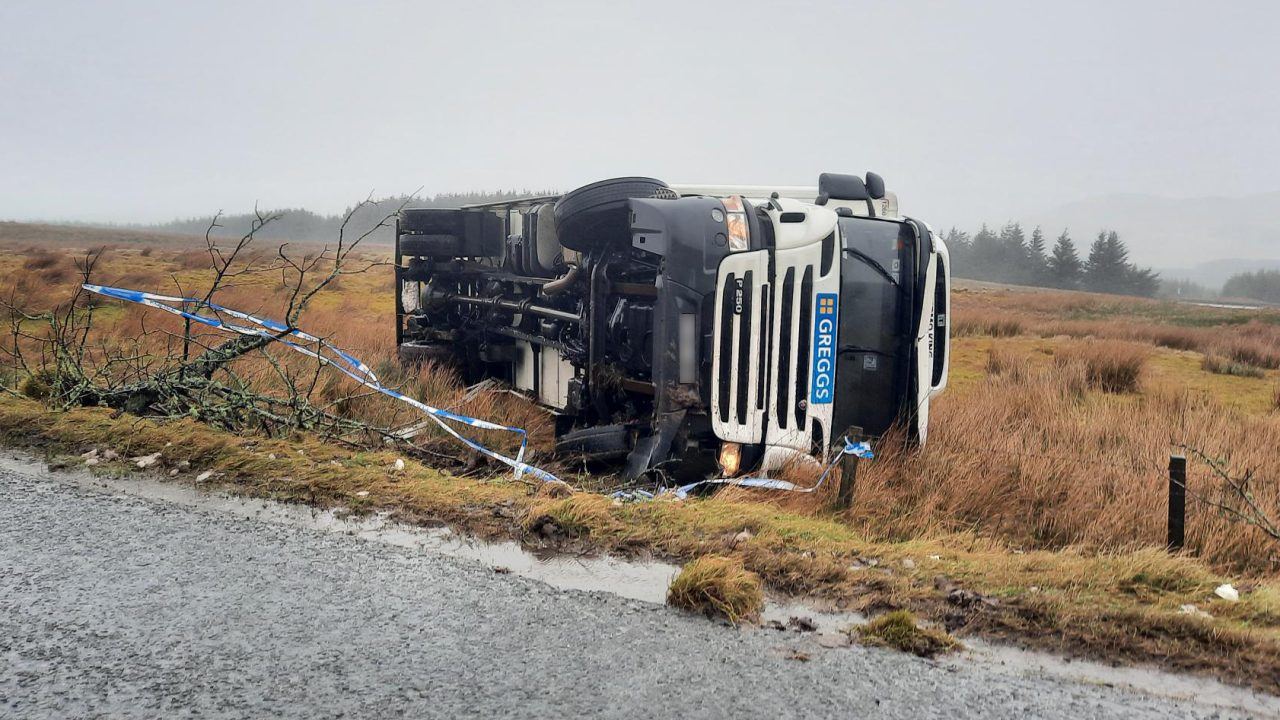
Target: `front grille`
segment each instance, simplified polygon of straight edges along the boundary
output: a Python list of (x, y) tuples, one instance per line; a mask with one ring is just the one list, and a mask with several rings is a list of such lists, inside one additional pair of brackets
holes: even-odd
[(817, 293), (832, 291), (835, 277), (819, 273), (823, 262), (820, 246), (811, 249), (800, 248), (777, 252), (744, 253), (724, 260), (713, 305), (717, 313), (712, 397), (712, 422), (719, 439), (736, 442), (763, 443), (807, 451), (816, 420), (826, 425), (830, 412), (827, 405), (816, 409), (808, 406)]
[(716, 381), (719, 414), (721, 422), (728, 422), (730, 407), (730, 394), (734, 376), (733, 367), (730, 361), (735, 330), (730, 323), (734, 317), (734, 296), (737, 277), (731, 273), (726, 277), (721, 299), (720, 316), (722, 320), (722, 326), (720, 331), (718, 356), (720, 359)]
[(803, 278), (800, 285), (800, 295), (799, 299), (800, 309), (797, 323), (800, 340), (798, 344), (795, 377), (795, 393), (794, 410), (797, 430), (805, 427), (810, 366), (810, 352), (813, 342), (811, 335), (813, 328), (812, 308), (813, 296), (813, 266), (805, 267)]
[(788, 427), (789, 391), (791, 384), (792, 349), (791, 337), (792, 333), (795, 277), (795, 268), (788, 268), (784, 276), (781, 290), (779, 324), (779, 338), (777, 396), (776, 415), (779, 426), (784, 429)]
[(736, 408), (737, 422), (741, 425), (746, 423), (749, 404), (748, 395), (750, 388), (750, 359), (752, 315), (753, 286), (754, 272), (749, 270), (744, 274), (741, 305), (738, 315), (738, 354), (735, 372), (736, 388)]
[(761, 440), (764, 397), (768, 391), (764, 378), (768, 348), (765, 331), (770, 322), (768, 271), (768, 256), (763, 250), (753, 253), (742, 253), (727, 259), (723, 262), (714, 304), (716, 311), (715, 363), (713, 367), (712, 418), (716, 431), (722, 439), (738, 442), (757, 442)]
[(771, 301), (771, 286), (767, 284), (762, 286), (760, 307), (765, 321), (762, 325), (763, 332), (760, 336), (761, 340), (758, 347), (759, 357), (759, 371), (757, 376), (756, 409), (763, 411), (766, 404), (766, 379), (769, 374), (769, 364), (770, 340), (773, 332), (773, 315)]

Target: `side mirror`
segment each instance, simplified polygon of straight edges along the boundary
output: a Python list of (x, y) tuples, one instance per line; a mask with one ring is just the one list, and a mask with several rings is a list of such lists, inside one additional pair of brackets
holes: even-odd
[(877, 174), (872, 172), (866, 172), (865, 183), (866, 190), (872, 199), (883, 199), (886, 194), (885, 182), (883, 178)]
[(831, 173), (822, 173), (819, 178), (818, 189), (819, 195), (826, 195), (829, 199), (852, 201), (871, 199), (861, 177), (856, 176)]

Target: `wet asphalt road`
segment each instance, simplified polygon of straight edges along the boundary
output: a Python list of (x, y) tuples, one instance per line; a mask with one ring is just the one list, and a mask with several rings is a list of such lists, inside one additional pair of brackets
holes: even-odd
[(775, 631), (731, 629), (655, 606), (600, 593), (564, 591), (465, 561), (302, 528), (275, 525), (128, 496), (94, 492), (45, 473), (0, 470), (0, 718), (119, 717), (634, 717), (1060, 717), (1064, 718), (1197, 716), (1209, 711), (1111, 688), (1036, 677), (992, 666), (952, 667), (891, 652), (861, 648), (814, 650), (806, 663), (786, 657), (801, 640)]

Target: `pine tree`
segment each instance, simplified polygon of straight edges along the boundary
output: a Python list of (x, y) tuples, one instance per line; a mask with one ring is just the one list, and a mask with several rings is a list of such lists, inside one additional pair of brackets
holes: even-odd
[(1033, 231), (1028, 249), (1033, 260), (1040, 264), (1044, 263), (1046, 259), (1046, 245), (1043, 233), (1041, 228), (1038, 225)]
[(1029, 256), (1024, 232), (1020, 224), (1015, 222), (1005, 224), (1000, 233), (999, 240), (1001, 254), (999, 271), (1008, 279), (1018, 283), (1029, 283), (1032, 279), (1027, 276), (1027, 270), (1029, 263)]
[(1027, 274), (1034, 285), (1044, 285), (1047, 279), (1047, 268), (1046, 245), (1042, 230), (1038, 225), (1033, 231), (1027, 250), (1028, 261)]
[(971, 275), (974, 279), (985, 280), (999, 280), (1003, 279), (1001, 275), (1003, 259), (1002, 247), (999, 238), (984, 224), (979, 232), (974, 235), (971, 254), (972, 271)]
[(1069, 235), (1068, 231), (1064, 230), (1056, 241), (1051, 254), (1046, 261), (1046, 269), (1049, 285), (1065, 289), (1074, 289), (1079, 288), (1083, 271), (1083, 266), (1074, 244)]
[(1100, 232), (1091, 246), (1089, 256), (1085, 264), (1085, 274), (1084, 283), (1087, 288), (1096, 292), (1118, 293), (1124, 291), (1129, 267), (1126, 250), (1114, 231), (1109, 233), (1105, 230)]

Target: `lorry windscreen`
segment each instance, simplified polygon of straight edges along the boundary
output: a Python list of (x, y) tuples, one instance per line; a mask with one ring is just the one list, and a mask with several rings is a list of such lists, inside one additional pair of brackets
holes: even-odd
[(911, 360), (909, 343), (911, 296), (904, 284), (914, 278), (915, 268), (909, 267), (915, 235), (906, 223), (868, 218), (842, 218), (839, 222), (842, 241), (841, 288), (839, 303), (836, 376), (836, 400), (833, 410), (833, 432), (842, 433), (854, 425), (871, 435), (879, 435), (888, 430), (898, 416), (909, 385)]

